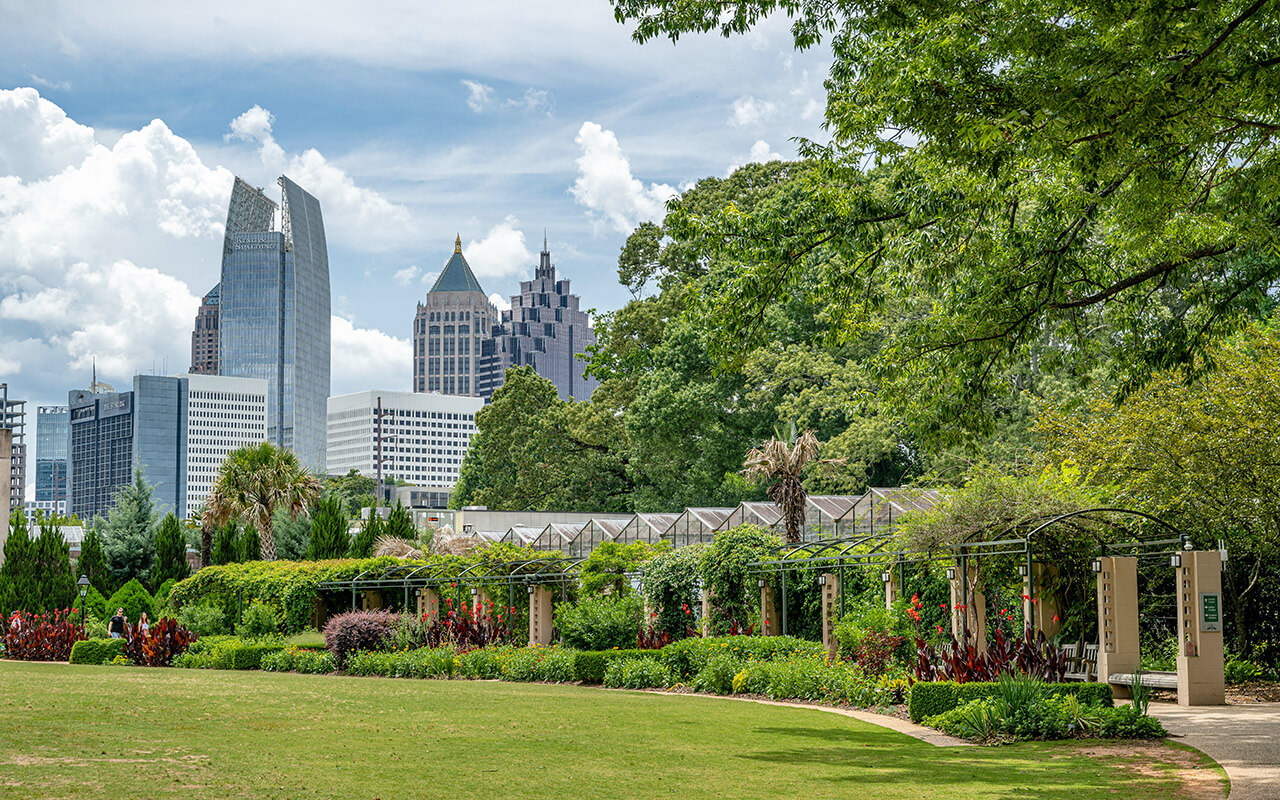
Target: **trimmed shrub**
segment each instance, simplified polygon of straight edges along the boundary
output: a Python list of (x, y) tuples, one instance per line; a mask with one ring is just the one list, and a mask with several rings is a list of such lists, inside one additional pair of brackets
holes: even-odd
[[(918, 682), (913, 685), (910, 694), (909, 708), (911, 720), (918, 723), (930, 717), (937, 716), (977, 699), (984, 699), (995, 695), (999, 687), (997, 683), (959, 683), (940, 681), (936, 682)], [(1112, 690), (1108, 684), (1090, 683), (1053, 683), (1049, 684), (1036, 684), (1046, 687), (1048, 694), (1071, 695), (1079, 698), (1082, 703), (1110, 707), (1114, 705)]]
[(723, 637), (685, 639), (666, 646), (661, 651), (664, 662), (675, 679), (685, 681), (696, 677), (714, 655), (727, 654), (742, 661), (767, 661), (805, 657), (822, 657), (824, 652), (820, 643), (790, 637), (776, 636), (729, 636)]
[[(109, 619), (114, 613), (115, 607), (107, 610), (107, 599), (91, 584), (84, 599), (84, 604), (88, 617), (95, 617), (102, 620)], [(71, 609), (78, 614), (81, 607), (81, 598), (77, 595)]]
[(326, 674), (334, 672), (335, 668), (332, 656), (326, 651), (294, 646), (288, 646), (277, 652), (264, 655), (259, 667), (265, 671), (286, 672), (290, 671), (308, 674)]
[(100, 665), (111, 662), (118, 655), (124, 655), (126, 643), (124, 639), (88, 639), (79, 641), (74, 644), (71, 650), (69, 662), (73, 664)]
[(667, 667), (656, 659), (639, 657), (617, 659), (609, 664), (604, 677), (604, 686), (611, 688), (643, 689), (648, 688), (665, 688), (671, 684), (671, 675)]
[(111, 596), (107, 603), (108, 617), (113, 616), (117, 608), (123, 608), (126, 621), (132, 623), (136, 623), (144, 611), (150, 617), (156, 617), (153, 598), (136, 578), (132, 578)]
[(345, 669), (346, 661), (350, 654), (358, 651), (381, 649), (389, 639), (398, 619), (396, 615), (389, 612), (377, 611), (351, 611), (332, 617), (325, 626), (323, 633), (327, 648), (332, 655), (339, 671)]
[(400, 678), (448, 678), (454, 674), (457, 652), (451, 647), (434, 648), (423, 648), (407, 651), (366, 651), (352, 654), (348, 660), (347, 674), (359, 676), (376, 676)]
[(273, 606), (255, 599), (243, 613), (241, 620), (235, 631), (237, 635), (244, 637), (260, 637), (274, 634), (279, 630), (280, 616)]
[(256, 644), (245, 644), (230, 650), (229, 657), (229, 668), (237, 670), (247, 670), (260, 668), (261, 662), (265, 656), (282, 651), (284, 647), (280, 645)]
[(623, 658), (634, 658), (639, 657), (657, 659), (661, 659), (661, 651), (655, 650), (620, 649), (618, 650), (592, 651), (580, 650), (574, 651), (574, 676), (577, 681), (590, 684), (602, 684), (607, 667), (612, 661)]
[(588, 650), (602, 650), (632, 647), (636, 644), (642, 611), (640, 598), (634, 594), (627, 594), (620, 597), (615, 595), (582, 598), (577, 604), (561, 604), (554, 609), (555, 630), (559, 631), (566, 645), (573, 648)]

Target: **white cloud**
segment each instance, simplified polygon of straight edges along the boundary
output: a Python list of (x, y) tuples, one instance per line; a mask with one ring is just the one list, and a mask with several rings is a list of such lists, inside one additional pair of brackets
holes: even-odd
[(408, 286), (413, 283), (420, 276), (420, 268), (414, 264), (409, 267), (396, 271), (393, 278), (402, 286)]
[(525, 272), (536, 260), (536, 256), (526, 246), (524, 233), (518, 229), (519, 221), (515, 216), (507, 216), (503, 221), (493, 226), (482, 240), (471, 240), (464, 249), (467, 261), (477, 277), (500, 278)]
[(511, 309), (510, 299), (496, 292), (490, 294), (488, 300), (500, 311), (506, 311)]
[(763, 140), (757, 140), (753, 145), (750, 150), (748, 158), (748, 163), (765, 163), (769, 161), (782, 160), (780, 153), (772, 152), (769, 143)]
[(72, 88), (70, 82), (62, 81), (48, 80), (33, 73), (28, 75), (32, 82), (40, 86), (59, 91), (68, 91)]
[(357, 328), (351, 319), (334, 315), (331, 319), (331, 390), (335, 395), (370, 389), (407, 389), (412, 373), (412, 345), (410, 340), (397, 338), (375, 329)]
[(801, 112), (801, 117), (806, 120), (813, 120), (822, 118), (824, 114), (824, 105), (816, 99), (809, 98)]
[(621, 233), (628, 233), (644, 220), (660, 220), (665, 214), (665, 202), (676, 195), (676, 190), (666, 184), (651, 183), (647, 186), (633, 176), (629, 164), (614, 133), (593, 122), (588, 121), (583, 123), (575, 139), (583, 153), (576, 161), (580, 174), (570, 190), (576, 201), (589, 209), (589, 214), (606, 221)]
[(68, 166), (82, 162), (91, 152), (95, 144), (93, 129), (70, 120), (59, 106), (42, 98), (34, 88), (19, 88), (12, 90), (0, 90), (0, 157), (0, 175), (14, 176), (26, 180), (44, 178), (62, 171)]
[(232, 121), (227, 138), (257, 143), (263, 166), (272, 172), (283, 172), (320, 201), (327, 235), (362, 242), (363, 249), (380, 250), (410, 240), (414, 235), (415, 229), (407, 209), (388, 200), (378, 192), (358, 186), (346, 172), (325, 158), (318, 150), (311, 148), (290, 157), (276, 141), (273, 132), (275, 117), (267, 110), (255, 105)]
[(466, 103), (475, 113), (482, 113), (493, 101), (494, 91), (492, 87), (477, 81), (464, 79), (460, 82), (467, 87), (469, 93)]
[(528, 87), (522, 97), (506, 99), (503, 104), (503, 108), (514, 108), (532, 113), (545, 112), (547, 116), (551, 116), (554, 105), (553, 99), (548, 91)]
[(732, 113), (729, 120), (729, 124), (735, 127), (756, 128), (776, 117), (778, 107), (772, 102), (758, 100), (751, 95), (745, 95), (735, 100), (731, 106)]

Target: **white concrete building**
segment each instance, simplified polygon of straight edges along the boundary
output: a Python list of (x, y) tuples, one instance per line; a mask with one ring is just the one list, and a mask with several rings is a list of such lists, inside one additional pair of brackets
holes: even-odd
[(264, 379), (209, 375), (190, 374), (180, 376), (187, 389), (187, 419), (185, 427), (187, 466), (185, 510), (190, 513), (201, 506), (211, 492), (219, 470), (228, 453), (242, 446), (258, 444), (267, 439), (267, 404), (268, 382)]
[(381, 448), (384, 481), (395, 477), (417, 486), (452, 487), (457, 481), (460, 466), (475, 431), (475, 414), (485, 405), (482, 398), (440, 394), (371, 390), (328, 398), (327, 473), (339, 476), (353, 469), (366, 476), (376, 476), (378, 420), (377, 413), (379, 398), (382, 405)]

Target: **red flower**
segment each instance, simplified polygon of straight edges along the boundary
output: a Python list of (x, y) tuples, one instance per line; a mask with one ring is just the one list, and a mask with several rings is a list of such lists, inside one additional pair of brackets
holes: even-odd
[(1058, 615), (1054, 615), (1053, 620), (1054, 623), (1058, 623), (1059, 622), (1059, 618)]

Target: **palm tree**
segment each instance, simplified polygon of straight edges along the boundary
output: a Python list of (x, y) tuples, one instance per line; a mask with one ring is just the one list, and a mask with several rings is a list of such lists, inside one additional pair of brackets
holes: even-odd
[(782, 511), (786, 529), (787, 543), (801, 542), (807, 495), (801, 481), (801, 474), (806, 464), (815, 458), (819, 449), (819, 443), (812, 431), (808, 430), (797, 436), (795, 426), (792, 422), (786, 432), (776, 431), (775, 436), (758, 448), (752, 449), (746, 456), (743, 473), (750, 480), (775, 480), (766, 493)]
[(284, 508), (294, 515), (300, 513), (320, 496), (321, 482), (301, 466), (295, 454), (266, 442), (255, 445), (245, 446), (231, 452), (221, 466), (212, 492), (207, 501), (202, 520), (211, 532), (213, 526), (225, 524), (229, 521), (243, 519), (252, 523), (258, 531), (262, 560), (275, 560), (276, 554), (272, 518), (277, 509)]

